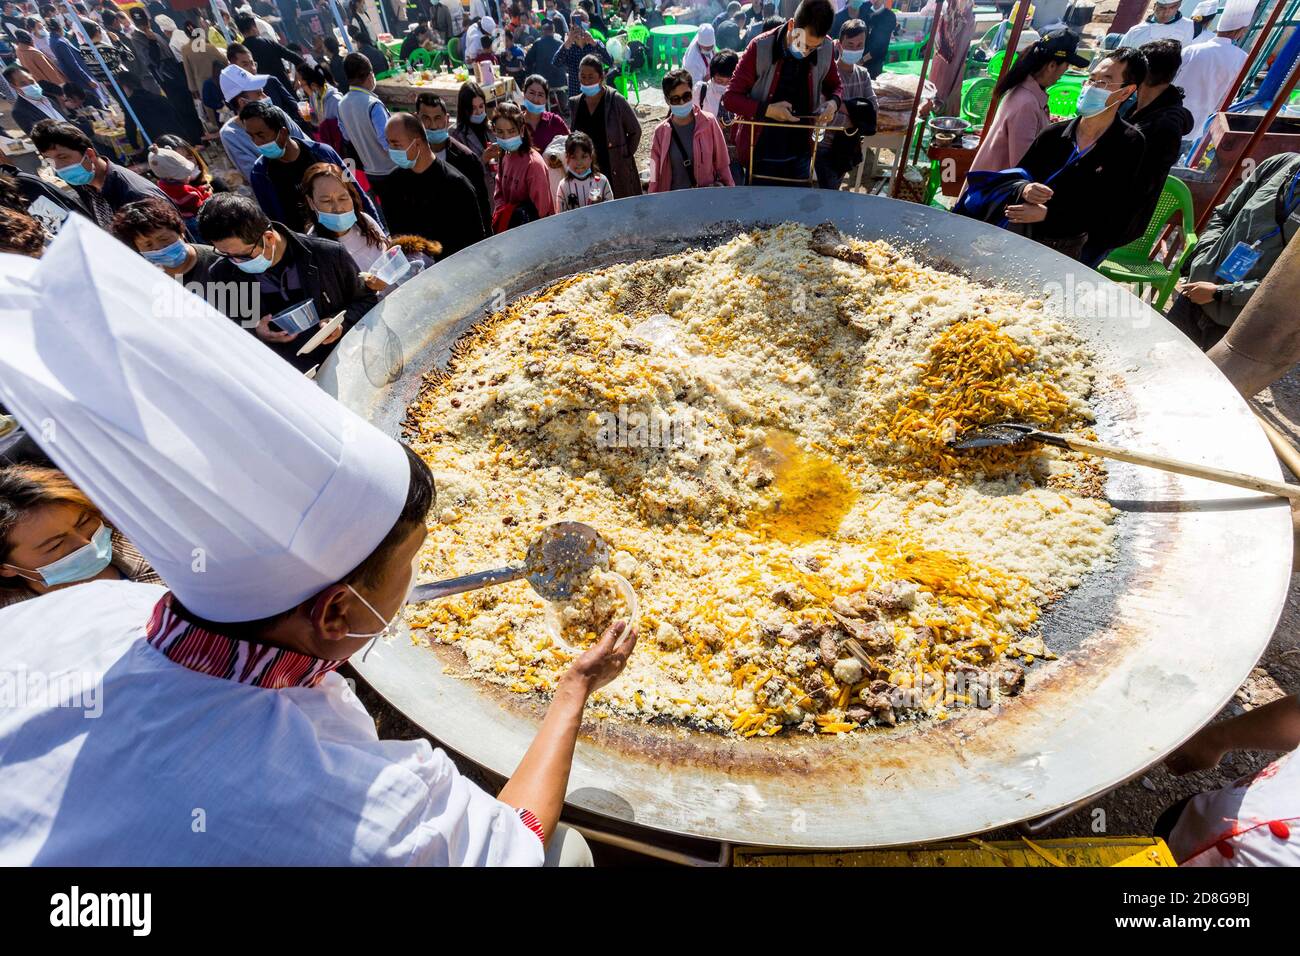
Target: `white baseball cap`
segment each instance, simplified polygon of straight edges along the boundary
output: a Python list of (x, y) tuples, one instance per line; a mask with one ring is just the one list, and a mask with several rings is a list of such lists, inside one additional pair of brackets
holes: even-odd
[(220, 86), (223, 97), (227, 102), (235, 99), (239, 94), (263, 88), (269, 78), (268, 75), (254, 74), (236, 65), (230, 64), (222, 70), (220, 76)]

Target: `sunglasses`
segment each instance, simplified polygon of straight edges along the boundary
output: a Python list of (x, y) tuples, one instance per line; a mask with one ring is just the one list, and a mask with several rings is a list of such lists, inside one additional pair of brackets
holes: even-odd
[(682, 105), (691, 102), (692, 95), (689, 91), (683, 94), (670, 95), (666, 98), (668, 103), (671, 105)]

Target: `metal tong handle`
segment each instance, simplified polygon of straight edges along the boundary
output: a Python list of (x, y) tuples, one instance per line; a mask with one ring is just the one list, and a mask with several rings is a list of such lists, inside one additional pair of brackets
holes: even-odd
[(1038, 431), (1032, 437), (1076, 451), (1198, 478), (1205, 479), (1291, 499), (1300, 498), (1300, 485), (1294, 485), (1221, 469), (1205, 465), (1127, 449), (1070, 435), (1062, 435)]
[(420, 585), (413, 589), (407, 603), (414, 603), (437, 599), (486, 587), (506, 583), (524, 578), (528, 573), (526, 566), (513, 566), (483, 571), (431, 583)]

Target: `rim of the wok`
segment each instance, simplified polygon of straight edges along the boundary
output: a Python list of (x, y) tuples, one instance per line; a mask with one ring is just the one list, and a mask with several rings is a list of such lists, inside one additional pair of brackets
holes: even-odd
[[(797, 848), (888, 846), (953, 838), (1034, 818), (1109, 790), (1159, 761), (1219, 711), (1261, 656), (1284, 605), (1291, 565), (1291, 521), (1287, 503), (1242, 490), (1112, 462), (1106, 492), (1119, 509), (1119, 558), (1047, 609), (1042, 629), (1062, 660), (1031, 669), (1026, 693), (990, 711), (970, 712), (945, 722), (827, 738), (798, 735), (741, 741), (684, 729), (619, 720), (587, 720), (577, 749), (567, 802), (574, 806), (649, 829), (730, 842)], [(1072, 303), (1069, 321), (1097, 353), (1097, 431), (1101, 439), (1274, 478), (1281, 474), (1272, 450), (1245, 402), (1192, 344), (1137, 299), (1077, 263), (1019, 236), (938, 209), (842, 192), (761, 187), (683, 191), (604, 203), (530, 223), (447, 258), (390, 295), (345, 337), (319, 374), (322, 387), (393, 435), (426, 370), (445, 366), (451, 343), (492, 308), (563, 275), (719, 240), (743, 227), (832, 221), (848, 236), (891, 239), (929, 265)], [(512, 773), (537, 728), (544, 704), (459, 675), (460, 651), (397, 643), (378, 647), (355, 667), (381, 696), (443, 745), (498, 774)]]

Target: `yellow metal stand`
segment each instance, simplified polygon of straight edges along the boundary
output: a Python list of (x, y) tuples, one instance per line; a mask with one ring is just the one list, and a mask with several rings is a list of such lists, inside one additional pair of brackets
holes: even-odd
[(798, 122), (755, 121), (734, 117), (722, 123), (723, 126), (744, 125), (752, 127), (776, 127), (788, 130), (796, 128), (806, 128), (810, 135), (809, 175), (807, 179), (757, 174), (753, 173), (754, 161), (754, 152), (757, 138), (757, 129), (753, 129), (750, 134), (748, 162), (746, 166), (746, 185), (755, 185), (754, 180), (759, 179), (776, 182), (795, 183), (813, 188), (818, 186), (815, 169), (816, 152), (822, 140), (827, 133), (841, 131), (852, 133), (856, 131), (856, 127), (828, 125), (821, 126)]
[(975, 838), (955, 842), (886, 849), (837, 852), (801, 853), (750, 847), (735, 847), (731, 862), (738, 867), (1162, 867), (1173, 867), (1177, 865), (1162, 839), (1145, 837), (1110, 837), (1106, 838), (1080, 838), (1033, 841), (1028, 839), (988, 842)]

